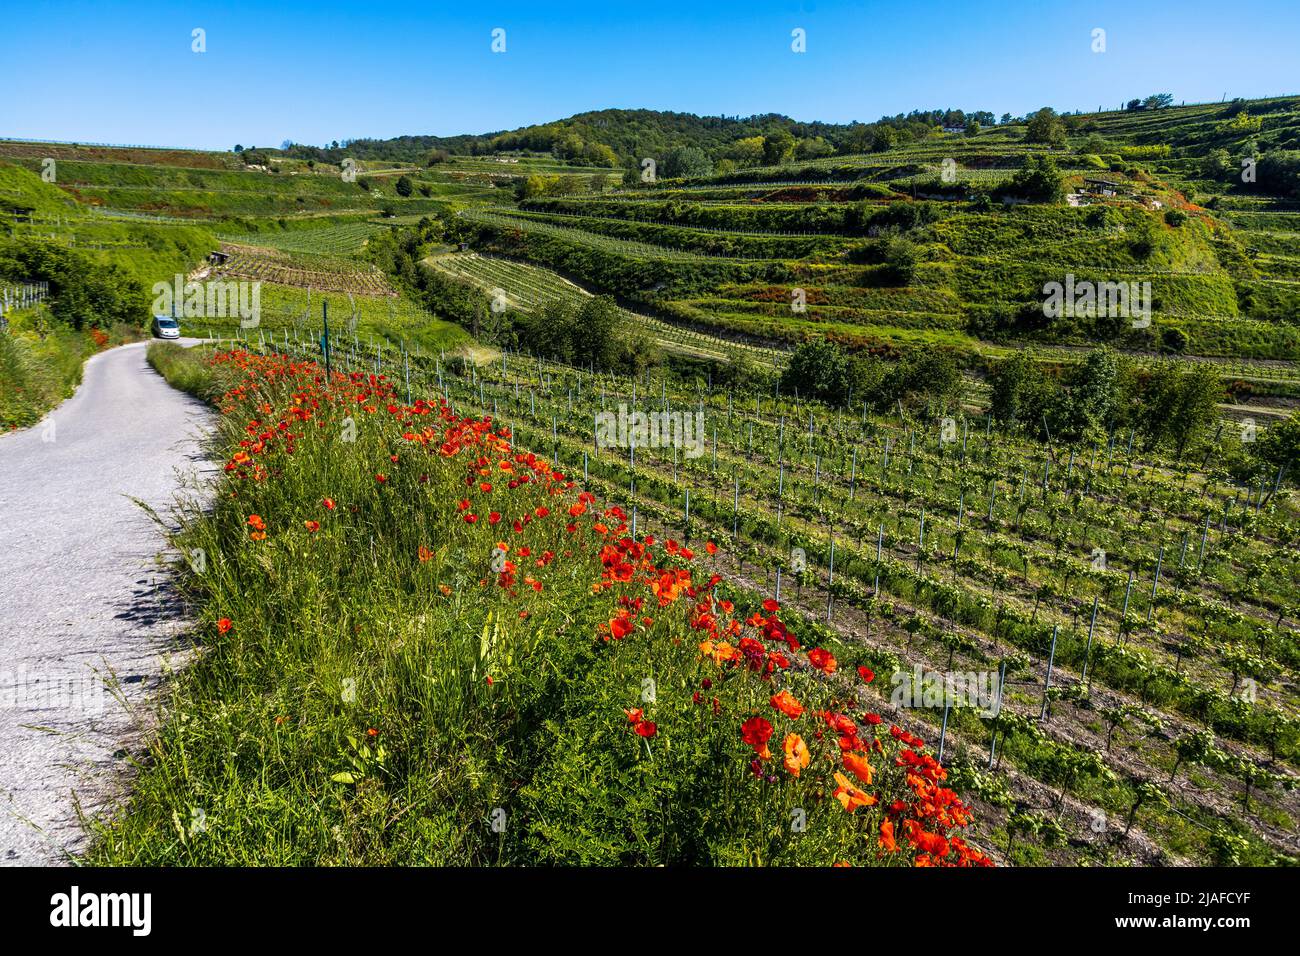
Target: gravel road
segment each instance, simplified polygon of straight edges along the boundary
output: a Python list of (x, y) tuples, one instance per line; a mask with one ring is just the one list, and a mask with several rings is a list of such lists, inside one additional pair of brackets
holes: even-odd
[(145, 362), (147, 342), (99, 353), (86, 364), (81, 388), (41, 423), (26, 431), (0, 436), (0, 865), (58, 864), (86, 846), (76, 807), (91, 815), (117, 802), (127, 781), (126, 750), (141, 739), (147, 710), (137, 707), (157, 687), (164, 660), (185, 620), (156, 559), (166, 546), (161, 531), (133, 497), (165, 514), (178, 495), (215, 471), (203, 454), (202, 439), (213, 419), (204, 404), (170, 387)]

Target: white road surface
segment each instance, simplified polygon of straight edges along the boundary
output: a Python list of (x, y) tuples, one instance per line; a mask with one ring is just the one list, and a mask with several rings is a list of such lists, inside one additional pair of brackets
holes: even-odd
[(0, 866), (64, 863), (87, 845), (76, 807), (91, 815), (109, 810), (121, 800), (129, 780), (128, 754), (137, 748), (148, 725), (149, 701), (167, 657), (184, 658), (175, 638), (185, 625), (185, 612), (157, 562), (166, 547), (163, 531), (132, 498), (141, 499), (166, 519), (178, 495), (193, 496), (215, 470), (204, 454), (203, 440), (214, 419), (202, 402), (169, 387), (146, 363), (146, 342), (102, 352), (88, 361), (79, 390), (36, 427), (0, 437)]

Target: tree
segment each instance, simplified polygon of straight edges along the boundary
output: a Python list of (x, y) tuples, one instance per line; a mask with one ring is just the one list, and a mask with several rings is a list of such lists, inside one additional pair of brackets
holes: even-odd
[(653, 359), (654, 343), (629, 327), (613, 299), (607, 295), (584, 299), (580, 304), (567, 300), (551, 301), (535, 312), (520, 318), (519, 329), (521, 343), (536, 352), (567, 364), (582, 366), (593, 364), (600, 369), (628, 372), (642, 367)]
[(0, 279), (48, 282), (51, 298), (48, 307), (56, 320), (78, 331), (90, 327), (110, 326), (115, 323), (142, 324), (149, 314), (149, 298), (139, 283), (116, 264), (105, 266), (91, 260), (78, 251), (49, 243), (22, 241), (0, 247)]
[(1057, 388), (1043, 371), (1041, 364), (1021, 349), (1010, 358), (996, 365), (990, 374), (991, 394), (991, 413), (997, 421), (1010, 425), (1020, 422), (1029, 422), (1036, 429), (1041, 411), (1051, 406), (1055, 399)]
[(1064, 177), (1053, 158), (1045, 155), (1029, 154), (1025, 159), (1021, 167), (1013, 176), (1005, 191), (1009, 194), (1032, 201), (1048, 203), (1057, 203), (1063, 201), (1066, 191)]
[(1073, 370), (1067, 383), (1067, 388), (1056, 409), (1056, 432), (1063, 437), (1072, 439), (1099, 440), (1106, 435), (1113, 423), (1118, 394), (1118, 384), (1121, 372), (1119, 357), (1112, 349), (1100, 348), (1090, 352), (1082, 363)]
[(394, 187), (397, 194), (403, 198), (410, 197), (414, 190), (413, 183), (410, 177), (406, 175), (402, 175), (397, 180)]
[(1261, 157), (1257, 167), (1257, 181), (1262, 188), (1285, 195), (1300, 196), (1300, 151), (1290, 151), (1278, 150), (1266, 153)]
[(243, 152), (244, 148), (241, 144), (236, 144), (233, 149), (234, 152), (238, 154)]
[(1066, 132), (1063, 122), (1053, 109), (1045, 107), (1032, 114), (1027, 125), (1026, 136), (1027, 141), (1052, 146), (1064, 145), (1066, 141)]
[(799, 160), (810, 160), (832, 155), (835, 148), (821, 136), (817, 136), (799, 140), (795, 149), (795, 158)]
[(763, 136), (755, 136), (739, 139), (732, 143), (726, 155), (741, 167), (757, 165), (763, 162), (765, 143)]
[(670, 151), (665, 158), (663, 164), (663, 175), (667, 178), (679, 178), (707, 176), (713, 172), (713, 165), (706, 154), (700, 148), (693, 146), (681, 146)]
[(559, 191), (562, 177), (558, 175), (550, 175), (532, 174), (517, 185), (517, 192), (521, 201), (555, 194)]
[(849, 358), (840, 346), (824, 338), (814, 338), (804, 342), (796, 349), (782, 374), (780, 383), (782, 391), (788, 394), (797, 393), (802, 398), (814, 398), (831, 404), (842, 405), (847, 401), (852, 382)]
[(1228, 150), (1223, 148), (1217, 148), (1209, 151), (1201, 161), (1201, 174), (1209, 179), (1220, 180), (1228, 179), (1236, 174), (1237, 168)]
[(1223, 132), (1234, 135), (1247, 134), (1259, 132), (1262, 128), (1263, 118), (1251, 116), (1246, 110), (1241, 110), (1230, 119), (1219, 125)]
[(926, 404), (945, 408), (960, 396), (963, 384), (962, 373), (949, 353), (927, 350), (915, 352), (893, 366), (882, 384), (881, 407), (899, 402), (916, 407)]
[(885, 268), (884, 276), (886, 281), (897, 286), (909, 286), (914, 279), (919, 259), (919, 252), (915, 243), (902, 236), (889, 236), (882, 241), (882, 257)]
[(1204, 436), (1217, 416), (1217, 405), (1223, 394), (1221, 378), (1212, 365), (1191, 362), (1185, 370), (1171, 362), (1159, 365), (1152, 374), (1143, 392), (1141, 419), (1149, 447), (1170, 446), (1177, 460)]
[(768, 165), (778, 165), (789, 159), (793, 152), (795, 144), (795, 138), (786, 129), (778, 129), (763, 137), (763, 164)]
[(616, 167), (618, 163), (618, 156), (611, 147), (603, 143), (589, 142), (582, 148), (581, 159), (589, 165), (596, 166)]
[(1081, 155), (1099, 155), (1107, 149), (1107, 143), (1105, 139), (1094, 132), (1086, 138), (1083, 143), (1079, 145), (1077, 152)]
[(1251, 477), (1261, 479), (1272, 479), (1278, 486), (1289, 477), (1293, 480), (1300, 478), (1300, 412), (1294, 412), (1285, 421), (1269, 426), (1249, 448), (1248, 459), (1252, 465), (1250, 471)]
[(1170, 106), (1173, 100), (1172, 94), (1167, 93), (1149, 95), (1142, 101), (1142, 109), (1158, 109)]
[(874, 128), (870, 148), (872, 152), (884, 152), (892, 149), (897, 145), (899, 138), (898, 131), (889, 125), (878, 125)]

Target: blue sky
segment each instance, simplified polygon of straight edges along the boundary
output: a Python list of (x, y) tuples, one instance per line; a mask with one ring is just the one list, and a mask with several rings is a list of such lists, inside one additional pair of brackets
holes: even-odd
[[(1126, 99), (1164, 91), (1189, 102), (1300, 92), (1300, 5), (1292, 0), (1055, 3), (1002, 0), (998, 2), (681, 2), (383, 3), (265, 2), (9, 3), (0, 22), (0, 136), (217, 148), (404, 134), (503, 130), (603, 107), (640, 107), (729, 116), (778, 111), (802, 120), (864, 121), (915, 108), (949, 107), (1021, 114), (1048, 104), (1062, 110), (1112, 108)], [(791, 52), (791, 30), (806, 30), (807, 52)], [(491, 52), (491, 31), (506, 30), (506, 52)], [(206, 31), (206, 53), (191, 52), (193, 29)], [(1092, 52), (1093, 28), (1106, 30), (1106, 52)]]

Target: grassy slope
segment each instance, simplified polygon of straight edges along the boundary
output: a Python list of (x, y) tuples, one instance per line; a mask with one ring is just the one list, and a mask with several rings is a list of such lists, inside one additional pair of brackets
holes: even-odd
[[(125, 326), (117, 326), (103, 334), (102, 343), (90, 333), (78, 333), (60, 326), (51, 320), (43, 307), (12, 315), (10, 333), (0, 335), (0, 431), (33, 426), (48, 412), (73, 393), (81, 381), (84, 362), (101, 349), (137, 339), (139, 331)], [(34, 331), (37, 326), (44, 330), (43, 334)]]
[[(843, 743), (874, 768), (841, 766), (840, 744), (816, 710), (848, 708), (853, 684), (801, 667), (775, 624), (741, 624), (752, 606), (709, 605), (705, 569), (671, 546), (640, 547), (623, 538), (621, 517), (581, 502), (568, 480), (508, 445), (484, 423), (458, 422), (425, 406), (385, 410), (395, 399), (382, 383), (335, 381), (329, 393), (320, 389), (315, 365), (287, 368), (279, 360), (219, 354), (214, 373), (194, 367), (204, 355), (156, 345), (150, 359), (174, 382), (207, 394), (213, 373), (224, 391), (221, 447), (231, 460), (212, 513), (189, 515), (178, 544), (205, 557), (184, 584), (202, 603), (200, 657), (174, 681), (165, 704), (170, 714), (125, 814), (102, 832), (91, 859), (100, 863), (592, 864), (912, 862), (898, 813), (898, 854), (877, 850), (884, 806), (901, 797), (911, 818), (937, 769), (879, 728), (845, 718)], [(744, 741), (741, 724), (754, 715), (769, 723), (770, 749)], [(768, 700), (783, 687), (804, 703), (803, 716), (784, 716)], [(734, 646), (742, 631), (758, 664), (774, 661), (771, 677), (752, 671)], [(919, 767), (909, 786), (891, 757), (902, 748)], [(955, 860), (963, 848), (918, 834), (915, 839)], [(881, 801), (848, 813), (842, 805), (865, 796), (848, 777)], [(790, 733), (798, 733), (812, 754), (804, 765)], [(782, 651), (797, 663), (787, 671), (770, 655)], [(721, 628), (705, 655), (697, 645)]]

